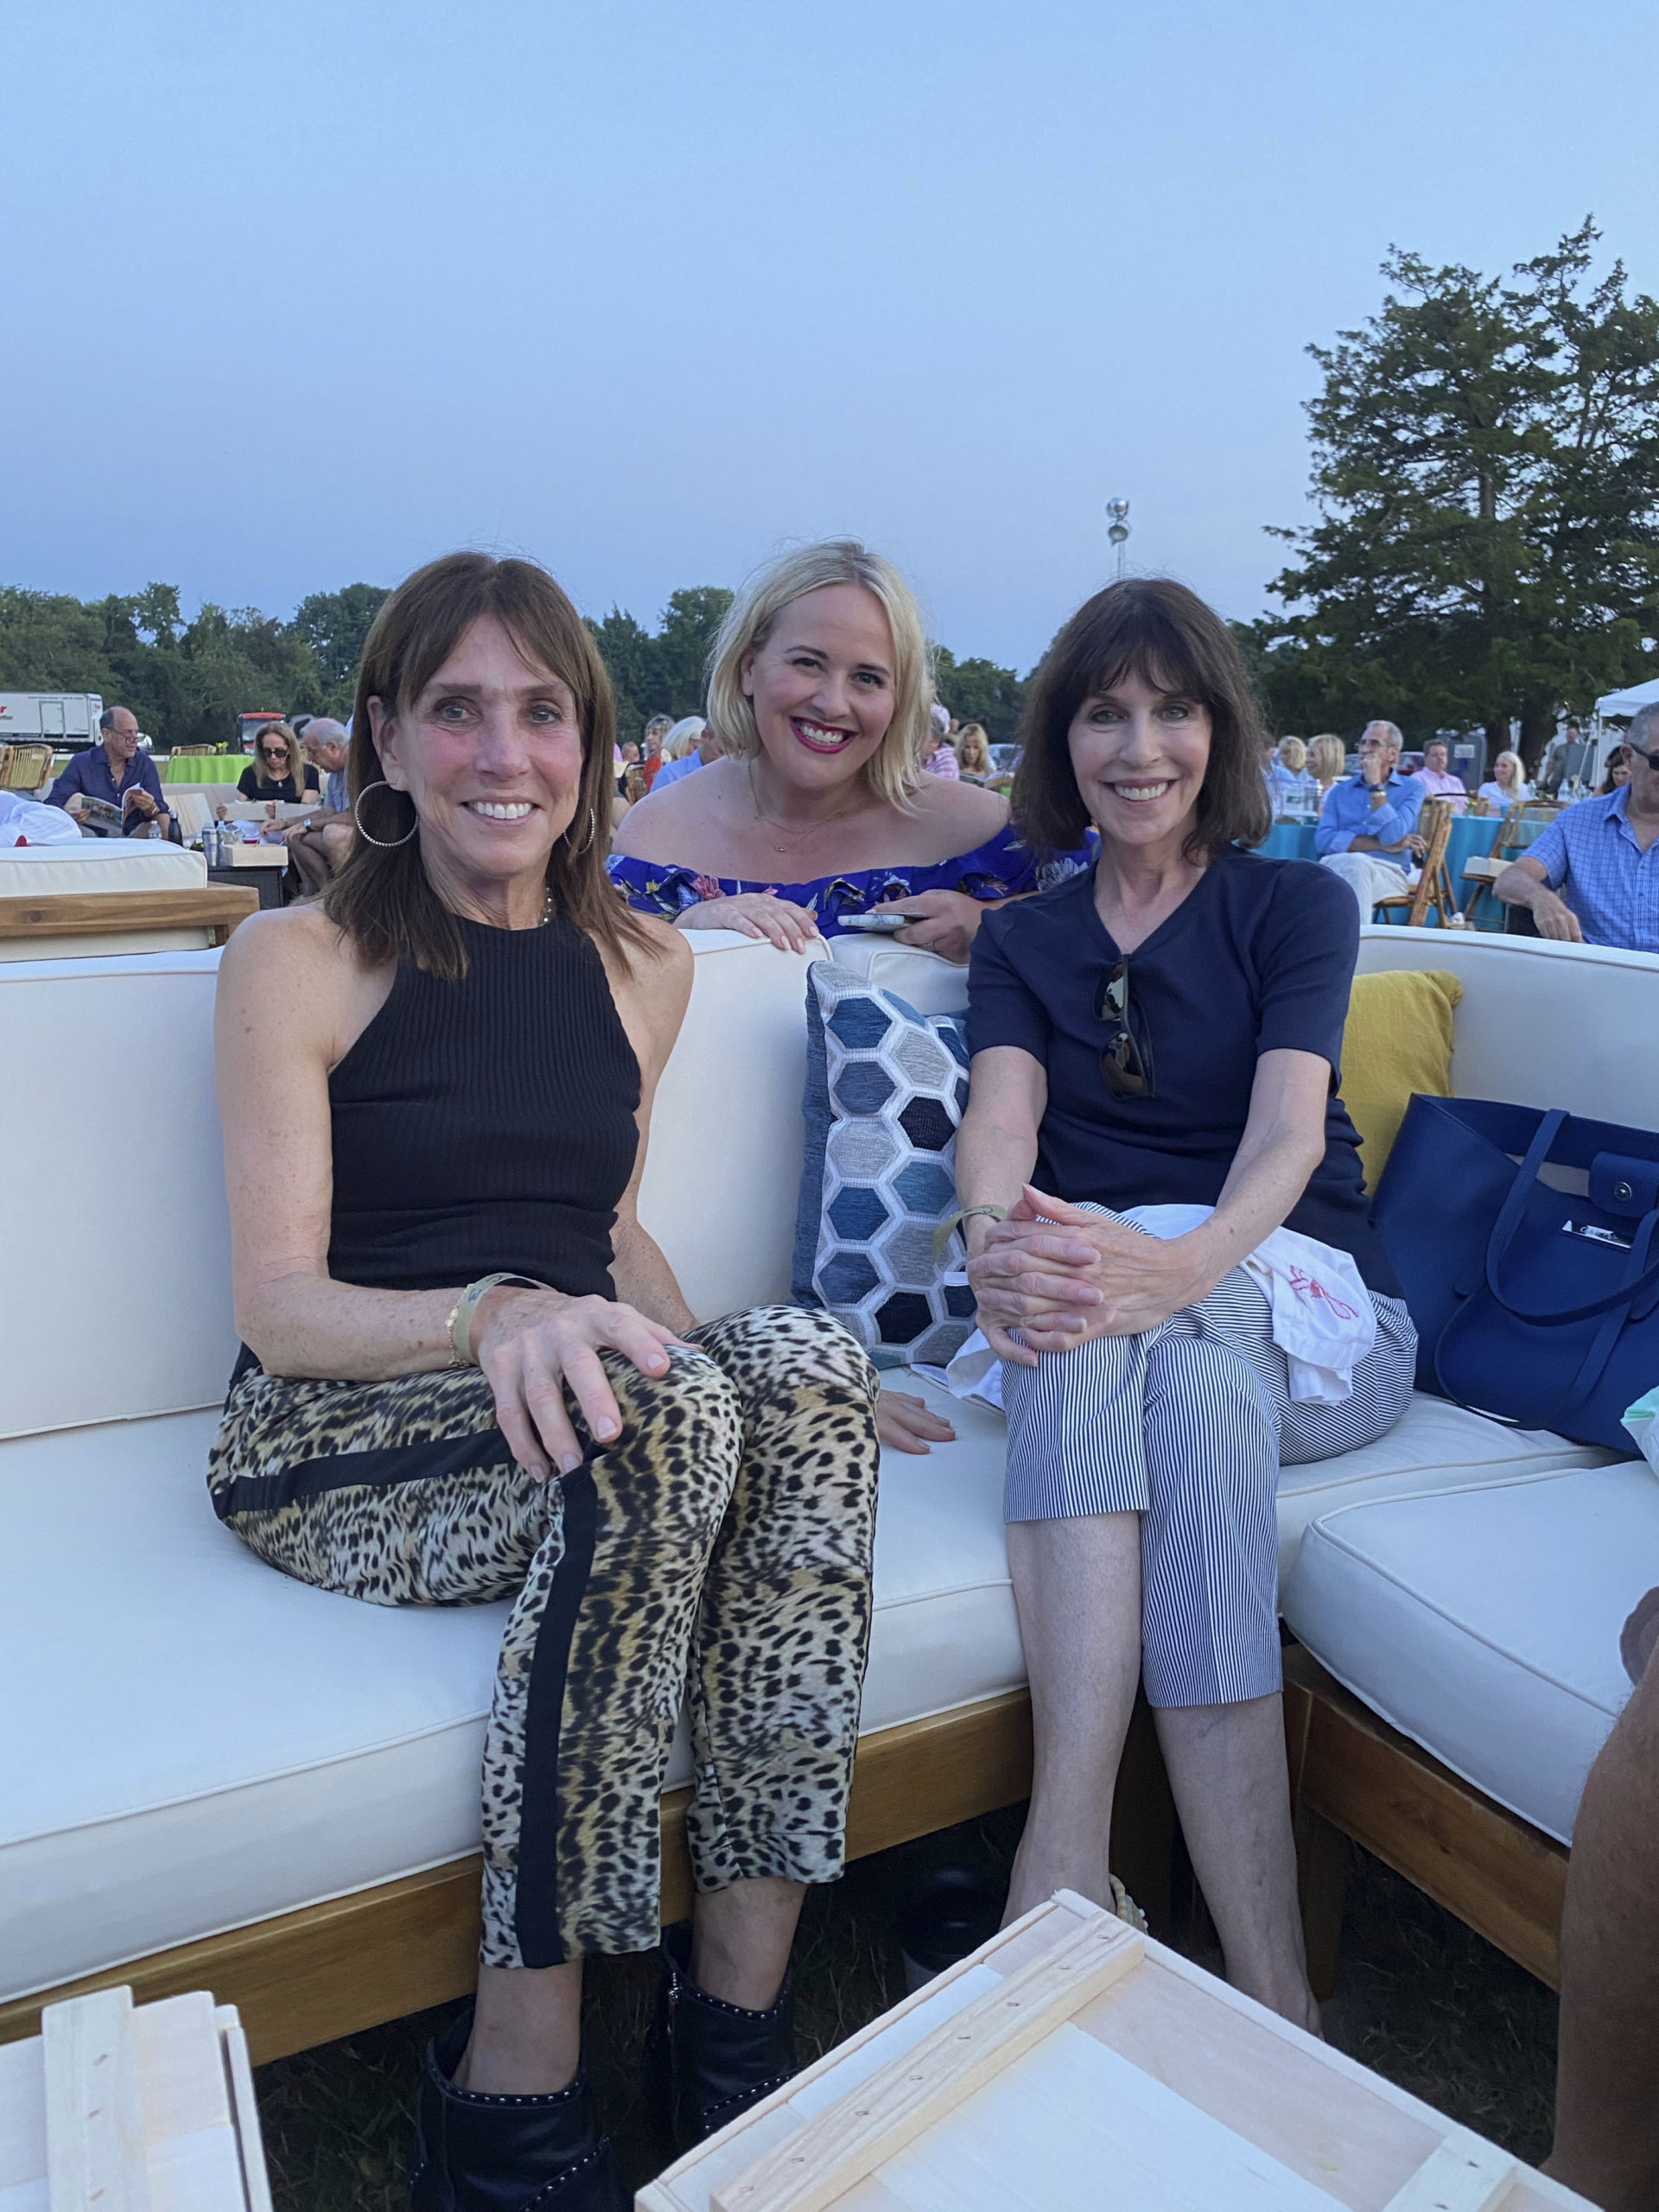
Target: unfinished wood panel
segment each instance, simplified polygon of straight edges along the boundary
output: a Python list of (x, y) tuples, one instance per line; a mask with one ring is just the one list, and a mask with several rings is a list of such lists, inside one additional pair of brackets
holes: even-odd
[(236, 2128), (244, 2192), (249, 2212), (274, 2212), (246, 2037), (233, 2006), (219, 2006), (215, 2012)]
[(1468, 2130), (1454, 2127), (1416, 2174), (1390, 2201), (1386, 2212), (1491, 2212), (1509, 2193), (1519, 2169), (1515, 2158)]
[(48, 2179), (52, 2212), (149, 2212), (150, 2202), (132, 2000), (130, 1990), (103, 1991), (78, 2004), (48, 2007), (42, 2022)]
[(1128, 1984), (1079, 2010), (1075, 2024), (1224, 2126), (1252, 2139), (1287, 2169), (1344, 2202), (1377, 2212), (1436, 2149), (1441, 2130), (1427, 2111), (1380, 2093), (1376, 2077), (1334, 2069), (1328, 2048), (1259, 2014), (1258, 2008), (1218, 2002), (1216, 1984), (1178, 1973), (1166, 1953), (1154, 1949), (1155, 1967)]
[(1564, 1847), (1491, 1801), (1381, 1720), (1331, 1679), (1305, 1649), (1296, 1646), (1285, 1653), (1287, 1730), (1305, 1732), (1296, 1799), (1361, 1844), (1552, 1987), (1559, 1986), (1559, 1933), (1568, 1855)]
[(927, 2037), (896, 2068), (883, 2069), (866, 2087), (842, 2098), (711, 2197), (712, 2212), (819, 2212), (1065, 2021), (1082, 2005), (1140, 1967), (1145, 1956), (1145, 1940), (1108, 1914), (1073, 1929)]
[(0, 897), (0, 938), (18, 939), (30, 937), (88, 936), (129, 931), (200, 927), (213, 932), (216, 943), (222, 944), (242, 920), (258, 909), (258, 893), (236, 886), (209, 886), (149, 892), (126, 891), (87, 894)]

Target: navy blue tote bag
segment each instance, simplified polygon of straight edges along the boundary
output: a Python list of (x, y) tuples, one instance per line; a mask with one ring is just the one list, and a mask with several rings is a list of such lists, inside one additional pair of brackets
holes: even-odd
[[(1419, 1333), (1418, 1388), (1521, 1426), (1549, 1428), (1578, 1441), (1629, 1449), (1620, 1417), (1630, 1404), (1659, 1382), (1659, 1135), (1507, 1103), (1414, 1095), (1379, 1186), (1372, 1212)], [(1578, 1171), (1571, 1194), (1541, 1179), (1545, 1165)]]

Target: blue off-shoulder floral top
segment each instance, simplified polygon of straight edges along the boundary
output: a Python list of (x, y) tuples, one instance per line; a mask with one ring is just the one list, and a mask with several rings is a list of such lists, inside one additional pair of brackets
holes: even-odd
[(878, 905), (938, 889), (956, 891), (982, 901), (995, 901), (1047, 889), (1093, 864), (1089, 848), (1058, 855), (1040, 855), (1021, 843), (1011, 823), (1005, 823), (993, 838), (970, 851), (934, 864), (879, 868), (795, 884), (715, 877), (683, 867), (612, 855), (607, 863), (612, 880), (633, 908), (674, 921), (700, 902), (746, 893), (771, 893), (810, 912), (826, 938), (841, 933), (845, 916), (861, 914)]

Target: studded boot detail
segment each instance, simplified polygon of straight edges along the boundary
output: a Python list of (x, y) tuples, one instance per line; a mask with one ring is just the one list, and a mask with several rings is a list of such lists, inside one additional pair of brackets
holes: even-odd
[(749, 2010), (711, 1996), (691, 1979), (689, 1967), (690, 1933), (688, 1926), (664, 1930), (663, 1974), (645, 2053), (646, 2087), (652, 2106), (677, 2155), (690, 2149), (788, 2081), (796, 2071), (792, 1970), (787, 1973), (773, 2005), (761, 2011)]
[(582, 2072), (566, 2089), (549, 2094), (499, 2094), (458, 2090), (452, 2081), (472, 2031), (470, 2007), (427, 2047), (416, 2106), (416, 2159), (411, 2179), (411, 2212), (628, 2212), (632, 2199), (620, 2183), (611, 2139), (600, 2134), (590, 2087)]

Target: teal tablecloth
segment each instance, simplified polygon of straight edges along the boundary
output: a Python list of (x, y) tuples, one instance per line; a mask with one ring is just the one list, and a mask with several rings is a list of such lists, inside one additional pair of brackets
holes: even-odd
[[(1467, 894), (1460, 879), (1463, 868), (1468, 858), (1490, 855), (1503, 818), (1498, 814), (1481, 817), (1457, 817), (1451, 824), (1446, 858), (1447, 872), (1454, 893), (1461, 901)], [(1282, 821), (1274, 823), (1265, 842), (1257, 849), (1267, 857), (1316, 859), (1314, 824)], [(1503, 925), (1503, 910), (1489, 897), (1483, 899), (1475, 918), (1478, 927), (1500, 931)], [(1522, 823), (1521, 842), (1530, 842), (1544, 824)]]

